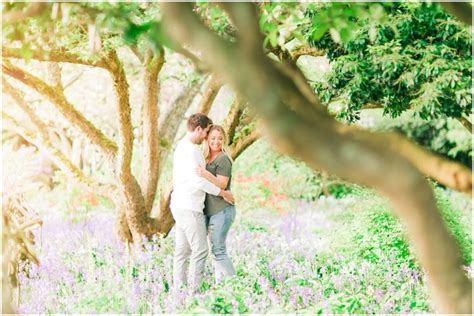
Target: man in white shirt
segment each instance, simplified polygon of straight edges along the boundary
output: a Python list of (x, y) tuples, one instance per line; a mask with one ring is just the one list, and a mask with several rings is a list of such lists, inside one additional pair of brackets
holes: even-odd
[[(208, 253), (207, 232), (205, 224), (204, 203), (206, 193), (222, 196), (227, 202), (234, 204), (234, 198), (231, 192), (222, 190), (204, 178), (199, 176), (196, 171), (198, 166), (205, 167), (205, 161), (199, 146), (207, 136), (213, 121), (204, 114), (198, 113), (193, 115), (188, 119), (187, 126), (188, 132), (184, 138), (178, 142), (173, 159), (173, 189), (170, 207), (175, 220), (176, 238), (173, 272), (174, 287), (178, 288), (187, 283), (192, 288), (196, 290), (201, 284), (205, 266), (205, 261)], [(186, 266), (189, 258), (189, 272), (186, 279)]]

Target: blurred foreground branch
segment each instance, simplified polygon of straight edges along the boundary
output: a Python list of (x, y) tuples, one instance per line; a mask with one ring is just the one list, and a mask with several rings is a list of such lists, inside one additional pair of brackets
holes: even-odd
[[(356, 128), (342, 125), (329, 116), (316, 98), (306, 95), (289, 74), (272, 63), (263, 51), (263, 39), (260, 33), (256, 9), (251, 3), (225, 3), (225, 7), (239, 32), (239, 43), (231, 43), (220, 38), (204, 26), (187, 3), (163, 3), (164, 20), (169, 36), (202, 49), (205, 61), (233, 87), (239, 95), (246, 99), (260, 116), (269, 133), (270, 140), (280, 151), (302, 160), (315, 170), (322, 169), (351, 181), (368, 185), (377, 189), (391, 200), (395, 213), (404, 221), (411, 241), (415, 247), (417, 256), (429, 277), (434, 305), (439, 312), (470, 313), (472, 308), (471, 283), (462, 269), (462, 261), (456, 243), (445, 227), (431, 190), (418, 169), (417, 158), (408, 153), (400, 155), (395, 139), (385, 134), (375, 134)], [(469, 192), (472, 187), (471, 173), (469, 169), (448, 162), (433, 155), (425, 157), (436, 160), (434, 165), (442, 171), (430, 169), (430, 174), (464, 192)]]

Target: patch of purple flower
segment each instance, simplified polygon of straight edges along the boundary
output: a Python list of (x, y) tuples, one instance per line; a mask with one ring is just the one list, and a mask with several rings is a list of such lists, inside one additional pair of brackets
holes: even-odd
[[(228, 240), (228, 249), (238, 275), (217, 285), (212, 285), (213, 273), (210, 261), (206, 269), (206, 278), (210, 284), (205, 292), (195, 295), (186, 290), (178, 291), (172, 289), (172, 257), (174, 245), (173, 231), (167, 239), (148, 242), (142, 251), (128, 252), (125, 246), (116, 240), (113, 232), (114, 214), (98, 214), (84, 222), (72, 223), (58, 216), (47, 215), (41, 234), (43, 239), (39, 251), (40, 267), (30, 266), (20, 275), (21, 289), (20, 313), (205, 313), (222, 312), (239, 313), (294, 312), (299, 311), (333, 313), (391, 313), (399, 311), (416, 312), (429, 312), (426, 290), (421, 272), (404, 265), (398, 269), (393, 266), (389, 251), (382, 260), (374, 262), (348, 256), (336, 246), (343, 228), (339, 231), (334, 231), (334, 221), (324, 214), (335, 209), (342, 213), (349, 202), (342, 200), (325, 200), (314, 203), (295, 203), (295, 209), (282, 216), (263, 210), (256, 217), (246, 214), (238, 218), (231, 230)], [(411, 308), (413, 299), (417, 301), (416, 308)]]

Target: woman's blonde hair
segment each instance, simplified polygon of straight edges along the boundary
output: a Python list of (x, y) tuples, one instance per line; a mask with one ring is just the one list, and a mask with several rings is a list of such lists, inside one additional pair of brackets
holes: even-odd
[[(216, 130), (220, 132), (223, 137), (222, 152), (223, 152), (228, 156), (233, 164), (233, 160), (230, 154), (229, 155), (229, 150), (227, 145), (228, 143), (227, 135), (223, 127), (219, 125), (212, 125), (210, 129), (209, 128), (208, 136), (208, 138), (212, 131)], [(210, 155), (210, 148), (208, 142), (206, 138), (205, 143), (203, 150), (203, 154), (205, 158), (206, 162), (209, 161)]]

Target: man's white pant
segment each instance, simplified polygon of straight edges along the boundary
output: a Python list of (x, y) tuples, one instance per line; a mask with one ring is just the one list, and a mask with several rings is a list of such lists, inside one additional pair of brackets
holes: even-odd
[[(206, 258), (208, 254), (207, 232), (205, 222), (205, 214), (189, 210), (174, 209), (172, 213), (176, 223), (176, 234), (173, 273), (173, 278), (175, 289), (186, 283), (186, 273), (188, 286), (194, 289), (198, 289), (202, 282), (204, 271)], [(187, 266), (189, 258), (189, 270), (187, 275)]]

